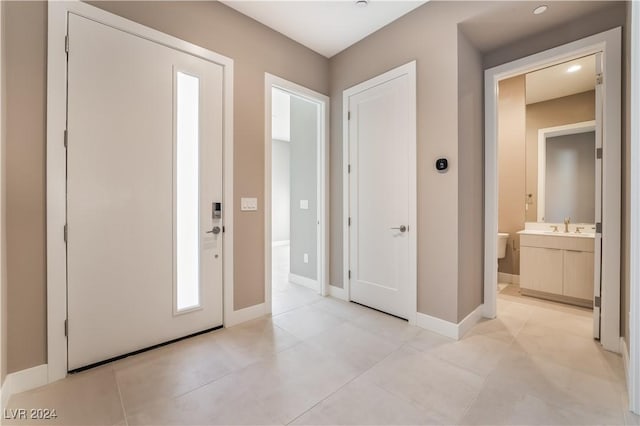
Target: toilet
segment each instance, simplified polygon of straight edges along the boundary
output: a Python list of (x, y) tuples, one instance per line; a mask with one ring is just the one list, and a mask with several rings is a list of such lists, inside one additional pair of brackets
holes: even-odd
[(506, 248), (509, 236), (509, 234), (507, 233), (498, 233), (498, 240), (497, 251), (498, 259), (503, 259), (506, 255)]

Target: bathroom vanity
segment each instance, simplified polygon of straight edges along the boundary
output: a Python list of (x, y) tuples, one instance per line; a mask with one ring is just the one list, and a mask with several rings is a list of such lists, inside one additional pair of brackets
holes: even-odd
[(594, 286), (594, 234), (590, 232), (582, 233), (576, 233), (574, 228), (573, 232), (534, 230), (527, 229), (518, 232), (520, 239), (520, 286), (522, 294), (586, 307), (593, 308)]

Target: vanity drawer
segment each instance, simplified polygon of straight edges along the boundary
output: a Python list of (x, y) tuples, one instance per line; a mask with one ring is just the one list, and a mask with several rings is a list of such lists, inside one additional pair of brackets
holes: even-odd
[(594, 239), (586, 237), (561, 236), (551, 235), (542, 235), (520, 234), (520, 247), (541, 247), (553, 249), (572, 250), (576, 251), (593, 252), (594, 250)]

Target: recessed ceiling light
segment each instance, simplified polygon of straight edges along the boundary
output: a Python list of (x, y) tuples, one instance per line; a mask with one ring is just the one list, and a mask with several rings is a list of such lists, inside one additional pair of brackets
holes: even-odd
[(582, 67), (582, 66), (578, 64), (573, 64), (575, 65), (571, 65), (567, 70), (568, 73), (573, 73), (579, 71)]
[(368, 0), (358, 0), (355, 2), (357, 7), (363, 8), (367, 6), (368, 4)]
[(540, 5), (533, 10), (533, 14), (535, 15), (539, 15), (547, 11), (548, 7), (547, 5)]

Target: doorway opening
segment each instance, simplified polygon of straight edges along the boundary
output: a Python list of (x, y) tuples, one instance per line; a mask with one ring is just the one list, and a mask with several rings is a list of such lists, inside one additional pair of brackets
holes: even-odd
[(551, 309), (564, 305), (575, 307), (569, 310), (583, 326), (587, 338), (593, 316), (593, 337), (599, 338), (600, 321), (599, 308), (594, 307), (594, 299), (599, 296), (600, 276), (594, 273), (601, 263), (600, 237), (596, 232), (596, 217), (600, 217), (601, 193), (600, 159), (595, 155), (598, 147), (595, 134), (601, 135), (601, 120), (596, 117), (597, 105), (601, 100), (597, 91), (596, 61), (600, 60), (599, 55), (590, 55), (549, 67), (508, 78), (499, 82), (498, 113), (498, 137), (499, 201), (498, 220), (500, 248), (498, 255), (498, 285), (500, 295), (507, 300), (529, 303)]
[(616, 29), (487, 70), (485, 76), (486, 110), (485, 181), (485, 316), (492, 318), (497, 314), (497, 296), (523, 298), (540, 306), (570, 307), (582, 315), (583, 332), (599, 340), (605, 349), (619, 353), (619, 337), (620, 147), (620, 30)]
[(327, 155), (328, 121), (325, 114), (328, 109), (328, 97), (272, 75), (266, 74), (266, 92), (265, 199), (265, 286), (267, 311), (275, 315), (299, 307), (327, 294), (328, 265), (327, 260), (328, 238)]

